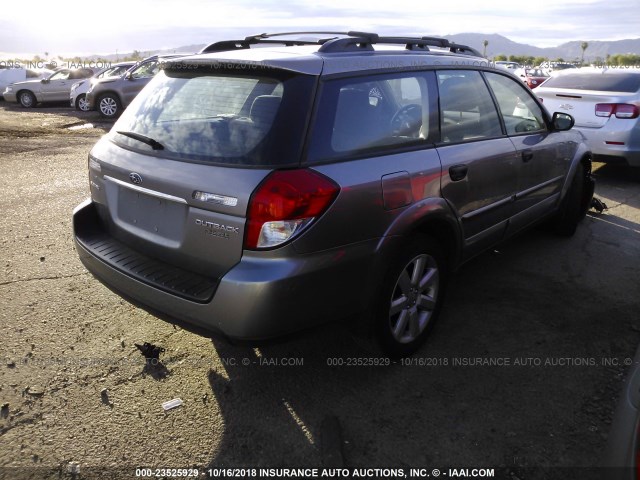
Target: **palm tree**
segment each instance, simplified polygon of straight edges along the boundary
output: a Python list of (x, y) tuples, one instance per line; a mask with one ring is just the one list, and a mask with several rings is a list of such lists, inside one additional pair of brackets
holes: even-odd
[(585, 51), (588, 47), (589, 45), (587, 41), (581, 43), (582, 54), (581, 61), (581, 65), (585, 64), (584, 63), (584, 57)]
[(483, 40), (483, 44), (484, 48), (483, 53), (483, 57), (487, 58), (486, 57), (486, 50), (489, 43), (487, 39)]

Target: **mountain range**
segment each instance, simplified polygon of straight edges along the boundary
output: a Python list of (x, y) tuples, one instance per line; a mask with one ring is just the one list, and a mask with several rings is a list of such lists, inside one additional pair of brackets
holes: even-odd
[[(516, 42), (498, 34), (464, 33), (445, 35), (443, 36), (453, 42), (470, 46), (482, 53), (484, 49), (483, 42), (488, 41), (486, 56), (490, 59), (498, 55), (512, 55), (542, 57), (546, 57), (550, 59), (562, 58), (569, 61), (580, 59), (582, 54), (581, 44), (582, 40), (568, 42), (555, 47), (543, 48)], [(614, 41), (603, 41), (587, 40), (588, 46), (585, 52), (585, 61), (589, 62), (598, 61), (604, 61), (608, 55), (623, 54), (635, 54), (640, 55), (640, 38)], [(188, 45), (166, 50), (139, 52), (145, 56), (157, 53), (190, 52), (197, 52), (206, 45)], [(117, 61), (116, 55), (99, 56), (112, 61)], [(117, 58), (128, 57), (132, 53), (121, 53)], [(89, 58), (94, 59), (98, 58), (97, 54)]]
[[(462, 33), (444, 36), (454, 42), (468, 45), (475, 48), (479, 51), (483, 51), (483, 41), (487, 39), (488, 43), (486, 54), (489, 59), (497, 55), (517, 55), (546, 57), (551, 59), (562, 58), (569, 61), (581, 58), (582, 52), (581, 45), (583, 40), (567, 42), (555, 47), (542, 48), (530, 45), (515, 42), (499, 34)], [(605, 60), (607, 55), (624, 54), (635, 54), (640, 55), (640, 38), (614, 41), (588, 41), (588, 47), (585, 51), (585, 61)]]

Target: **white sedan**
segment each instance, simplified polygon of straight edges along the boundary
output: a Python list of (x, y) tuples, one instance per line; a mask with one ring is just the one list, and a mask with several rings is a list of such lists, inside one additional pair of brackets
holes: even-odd
[(640, 70), (620, 69), (587, 69), (567, 71), (550, 78), (534, 91), (549, 112), (562, 112), (570, 114), (575, 120), (575, 129), (583, 133), (594, 156), (594, 161), (624, 164), (640, 168)]

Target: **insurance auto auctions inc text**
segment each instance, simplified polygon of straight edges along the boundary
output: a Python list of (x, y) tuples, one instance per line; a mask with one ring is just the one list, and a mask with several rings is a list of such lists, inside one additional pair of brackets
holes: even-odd
[(405, 469), (401, 468), (354, 468), (332, 469), (302, 468), (271, 468), (249, 469), (223, 469), (210, 469), (208, 472), (211, 478), (247, 478), (294, 478), (298, 479), (307, 478), (436, 478), (440, 477), (461, 478), (490, 478), (495, 477), (495, 469), (487, 468), (467, 468), (438, 470), (440, 469), (418, 468)]

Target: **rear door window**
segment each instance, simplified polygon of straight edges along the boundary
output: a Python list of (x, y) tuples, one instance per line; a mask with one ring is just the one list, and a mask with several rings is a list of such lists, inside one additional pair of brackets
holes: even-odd
[(439, 95), (441, 139), (442, 143), (455, 143), (459, 142), (485, 139), (502, 135), (499, 117), (487, 86), (478, 71), (452, 70), (437, 71)]
[(429, 95), (429, 90), (434, 90), (433, 81), (428, 79), (431, 74), (410, 72), (387, 75), (379, 75), (327, 81), (323, 86), (313, 130), (309, 156), (312, 163), (374, 150), (386, 151), (406, 147), (423, 145), (432, 141), (437, 131), (437, 111), (433, 102), (435, 95)]

